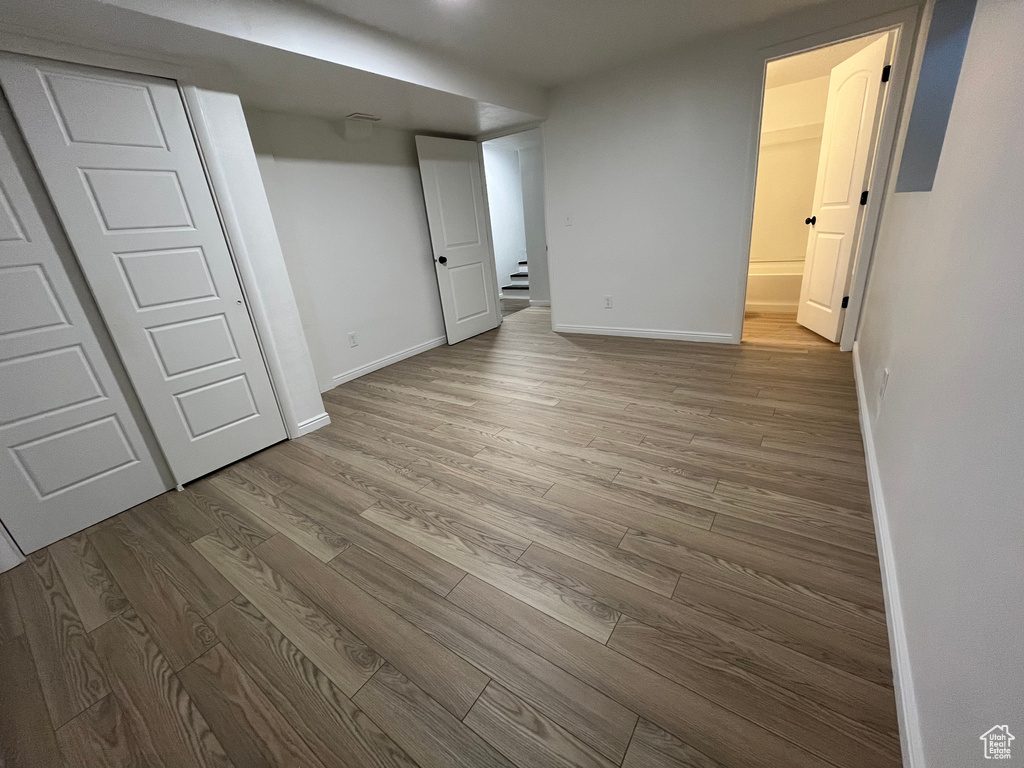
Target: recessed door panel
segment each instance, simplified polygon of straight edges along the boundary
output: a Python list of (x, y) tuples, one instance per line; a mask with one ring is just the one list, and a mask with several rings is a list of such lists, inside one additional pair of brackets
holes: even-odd
[(0, 303), (7, 311), (0, 313), (0, 336), (4, 336), (42, 331), (68, 325), (67, 319), (43, 265), (38, 263), (0, 268)]
[(494, 259), (486, 210), (479, 146), (476, 142), (417, 136), (416, 141), (434, 259), (448, 343), (453, 344), (494, 328), (500, 323)]
[(217, 298), (216, 290), (202, 248), (191, 248), (117, 254), (126, 284), (137, 309), (147, 309), (187, 302), (193, 302)]
[(110, 80), (58, 72), (49, 72), (41, 67), (40, 76), (59, 120), (59, 124), (68, 143), (87, 143), (166, 148), (166, 143), (148, 87)]
[(41, 501), (59, 493), (67, 492), (76, 487), (136, 464), (138, 459), (116, 416), (111, 415), (48, 435), (23, 444), (11, 446), (11, 450), (31, 487)]
[(0, 518), (22, 550), (29, 553), (165, 491), (172, 483), (141, 432), (148, 428), (139, 410), (131, 408), (121, 386), (128, 387), (123, 371), (115, 373), (112, 347), (108, 358), (99, 338), (106, 333), (88, 291), (4, 100), (0, 97), (0, 186), (9, 221), (17, 221), (17, 237), (0, 238), (0, 490)]
[(210, 316), (147, 329), (160, 362), (165, 378), (169, 379), (183, 374), (196, 372), (208, 367), (239, 360), (238, 351), (233, 341), (225, 315)]
[(4, 393), (0, 405), (0, 426), (6, 426), (30, 419), (37, 419), (74, 406), (104, 399), (105, 395), (81, 344), (38, 352), (0, 361), (0, 392)]
[(148, 231), (194, 229), (193, 224), (178, 176), (174, 171), (152, 170), (131, 170), (107, 168), (85, 168), (80, 170), (85, 189), (105, 233), (140, 233)]
[[(287, 437), (177, 85), (173, 81), (3, 54), (0, 58), (0, 80), (27, 142), (144, 409), (177, 482), (185, 483)], [(85, 106), (91, 101), (103, 107), (105, 114), (94, 114)]]

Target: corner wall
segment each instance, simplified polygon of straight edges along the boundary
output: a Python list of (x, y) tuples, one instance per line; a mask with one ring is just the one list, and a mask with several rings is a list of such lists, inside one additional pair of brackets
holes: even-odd
[[(376, 127), (370, 140), (355, 143), (344, 140), (328, 122), (316, 118), (247, 110), (247, 116), (298, 305), (321, 391), (446, 342), (412, 133)], [(358, 346), (350, 346), (349, 334), (355, 332)]]
[[(875, 496), (890, 592), (896, 589), (905, 645), (896, 649), (912, 719), (907, 732), (911, 768), (953, 768), (985, 764), (979, 737), (993, 726), (1007, 724), (1019, 740), (1012, 746), (1018, 760), (1024, 747), (1024, 666), (1021, 655), (1024, 620), (1024, 327), (1019, 307), (1024, 291), (1024, 156), (1021, 146), (1024, 106), (1024, 4), (1003, 0), (979, 0), (932, 191), (887, 195), (856, 344), (867, 451), (877, 479)], [(881, 389), (885, 368), (890, 372), (883, 399)]]
[[(858, 3), (835, 3), (810, 9), (752, 30), (744, 30), (554, 90), (548, 120), (542, 125), (550, 275), (555, 329), (715, 341), (739, 342), (755, 176), (755, 153), (765, 48), (909, 5), (905, 2), (872, 0)], [(613, 295), (613, 309), (604, 309), (604, 295)]]

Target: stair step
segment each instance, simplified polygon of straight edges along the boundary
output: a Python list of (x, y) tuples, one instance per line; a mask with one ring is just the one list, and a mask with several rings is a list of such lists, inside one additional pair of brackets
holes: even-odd
[(529, 290), (529, 283), (522, 283), (520, 284), (513, 284), (507, 285), (502, 287), (502, 291), (517, 290)]
[(514, 279), (517, 278), (528, 278), (529, 276), (527, 272), (521, 271), (510, 275), (510, 278)]

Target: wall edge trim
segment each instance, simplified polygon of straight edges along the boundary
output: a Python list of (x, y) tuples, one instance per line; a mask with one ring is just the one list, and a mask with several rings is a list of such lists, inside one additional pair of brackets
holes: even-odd
[(331, 420), (328, 412), (324, 413), (301, 422), (297, 426), (295, 436), (288, 439), (294, 439), (310, 433), (330, 424)]
[(726, 333), (674, 331), (655, 329), (555, 324), (553, 330), (558, 333), (603, 335), (641, 338), (662, 339), (711, 343), (737, 343), (735, 335)]
[(332, 377), (333, 384), (332, 388), (403, 360), (447, 343), (447, 336), (440, 336), (423, 343), (414, 346)]
[(926, 768), (919, 715), (912, 679), (906, 631), (900, 599), (895, 564), (895, 558), (870, 419), (864, 381), (859, 352), (859, 342), (854, 341), (852, 355), (860, 424), (867, 468), (868, 481), (882, 581), (891, 657), (903, 764), (908, 768)]

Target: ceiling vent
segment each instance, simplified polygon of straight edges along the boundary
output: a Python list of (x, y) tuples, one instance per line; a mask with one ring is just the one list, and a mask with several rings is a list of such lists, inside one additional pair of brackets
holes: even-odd
[(372, 114), (356, 112), (346, 117), (342, 134), (347, 141), (357, 142), (366, 141), (372, 137), (374, 123), (378, 122), (381, 118)]

